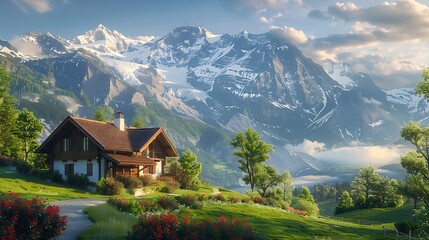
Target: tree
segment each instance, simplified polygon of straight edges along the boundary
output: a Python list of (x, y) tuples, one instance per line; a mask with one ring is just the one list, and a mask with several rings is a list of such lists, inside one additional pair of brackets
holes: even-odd
[(12, 80), (8, 72), (4, 67), (0, 67), (0, 134), (0, 155), (4, 155), (17, 158), (20, 150), (20, 145), (17, 140), (12, 131), (13, 130), (17, 115), (17, 111), (15, 108), (15, 98), (9, 94), (10, 86)]
[(307, 186), (303, 186), (298, 195), (299, 198), (306, 200), (310, 202), (314, 203), (314, 199), (308, 187)]
[(96, 108), (93, 114), (94, 119), (98, 121), (106, 122), (107, 121), (111, 121), (113, 116), (114, 112), (113, 108), (112, 108), (108, 106), (100, 106)]
[(144, 126), (143, 117), (139, 114), (134, 116), (131, 123), (131, 127), (138, 128), (143, 128)]
[(256, 181), (255, 177), (258, 166), (265, 162), (269, 159), (269, 153), (273, 151), (272, 146), (264, 142), (256, 131), (249, 128), (247, 128), (244, 133), (238, 132), (235, 138), (231, 141), (231, 145), (236, 149), (233, 154), (239, 158), (239, 169), (245, 173), (243, 179), (246, 184), (250, 184), (251, 190), (253, 192), (255, 187)]
[(178, 161), (180, 165), (180, 169), (182, 173), (180, 177), (177, 181), (181, 184), (181, 188), (188, 189), (198, 185), (198, 177), (202, 170), (202, 165), (197, 159), (197, 155), (196, 155), (189, 149), (187, 149), (187, 150), (183, 152), (179, 160)]
[(256, 175), (255, 174), (256, 186), (260, 189), (260, 193), (262, 197), (266, 197), (267, 190), (271, 188), (273, 188), (280, 182), (281, 178), (281, 177), (277, 172), (272, 166), (267, 165), (263, 164), (265, 165), (258, 166), (258, 169)]
[(30, 152), (34, 151), (37, 146), (37, 141), (43, 129), (43, 125), (41, 124), (40, 120), (35, 117), (33, 113), (24, 108), (19, 114), (17, 120), (15, 124), (14, 133), (23, 144), (23, 150), (25, 155), (24, 160), (28, 162), (28, 157)]
[(369, 196), (376, 190), (376, 187), (380, 179), (380, 176), (376, 173), (374, 168), (370, 166), (368, 166), (360, 169), (358, 176), (355, 177), (352, 182), (352, 193), (353, 193), (357, 196), (361, 195), (365, 197), (365, 200), (368, 200)]
[(291, 175), (289, 171), (287, 170), (281, 175), (279, 183), (283, 191), (283, 200), (286, 201), (292, 198), (293, 192), (294, 187), (292, 181), (293, 180)]
[(354, 207), (352, 198), (351, 198), (349, 193), (347, 192), (349, 191), (343, 191), (342, 195), (339, 201), (338, 205), (335, 209), (334, 214), (335, 215), (349, 211), (353, 210)]

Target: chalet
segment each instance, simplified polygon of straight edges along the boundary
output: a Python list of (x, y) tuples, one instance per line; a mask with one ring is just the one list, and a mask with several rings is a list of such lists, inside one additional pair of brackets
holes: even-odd
[(65, 179), (68, 174), (86, 174), (91, 182), (97, 182), (100, 178), (111, 177), (115, 177), (118, 175), (134, 175), (138, 176), (145, 175), (158, 176), (162, 174), (168, 157), (178, 157), (178, 153), (162, 128), (128, 128), (125, 126), (123, 113), (117, 112), (115, 115), (114, 124), (76, 117), (68, 116), (52, 133), (42, 144), (38, 149), (38, 152), (48, 154), (48, 162), (51, 170), (58, 171)]

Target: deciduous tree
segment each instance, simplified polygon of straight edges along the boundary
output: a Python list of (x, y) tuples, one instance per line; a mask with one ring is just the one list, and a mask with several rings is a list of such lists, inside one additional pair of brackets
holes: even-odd
[(262, 163), (266, 162), (269, 158), (269, 153), (273, 151), (272, 146), (264, 142), (256, 131), (249, 128), (247, 128), (244, 133), (238, 132), (235, 138), (231, 141), (231, 145), (236, 149), (233, 154), (239, 158), (239, 169), (245, 173), (243, 179), (246, 184), (250, 184), (251, 191), (255, 191), (254, 190), (256, 183), (255, 175), (258, 168)]
[(24, 108), (18, 115), (15, 126), (13, 132), (23, 144), (24, 160), (28, 162), (28, 157), (30, 152), (34, 151), (37, 145), (37, 141), (43, 129), (43, 125), (41, 124), (40, 120), (35, 117), (33, 113)]
[(258, 166), (255, 177), (257, 188), (260, 189), (260, 193), (262, 197), (266, 197), (266, 195), (267, 191), (271, 188), (273, 188), (279, 183), (281, 179), (281, 175), (279, 175), (275, 169), (271, 166), (267, 165), (263, 164), (265, 165)]

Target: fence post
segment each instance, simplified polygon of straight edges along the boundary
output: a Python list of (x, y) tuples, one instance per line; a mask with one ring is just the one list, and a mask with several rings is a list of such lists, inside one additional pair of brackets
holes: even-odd
[(358, 219), (358, 224), (360, 224), (360, 219)]
[(382, 224), (384, 234), (387, 239), (386, 230), (384, 224)]
[(396, 234), (397, 234), (398, 240), (400, 239), (398, 230), (395, 228)]
[(411, 234), (411, 229), (409, 229), (409, 240), (411, 240), (412, 239)]

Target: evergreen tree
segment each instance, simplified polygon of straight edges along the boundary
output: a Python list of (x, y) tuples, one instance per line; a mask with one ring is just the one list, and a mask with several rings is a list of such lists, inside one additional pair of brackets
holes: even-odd
[(23, 144), (24, 160), (27, 161), (29, 160), (29, 153), (34, 151), (37, 146), (37, 140), (40, 136), (43, 129), (43, 125), (41, 124), (40, 120), (35, 117), (33, 113), (24, 108), (18, 115), (15, 126), (13, 132)]
[(246, 133), (238, 132), (235, 138), (231, 141), (231, 145), (236, 149), (233, 154), (239, 158), (239, 169), (245, 173), (243, 179), (246, 184), (250, 184), (251, 191), (255, 191), (254, 190), (256, 183), (255, 177), (257, 173), (258, 167), (269, 159), (269, 153), (273, 151), (272, 146), (264, 142), (256, 131), (249, 128), (247, 128), (245, 132)]
[(368, 200), (369, 196), (376, 191), (376, 187), (378, 184), (380, 180), (380, 176), (376, 173), (374, 168), (370, 166), (368, 166), (360, 169), (358, 176), (355, 177), (352, 182), (352, 193), (357, 196), (361, 195), (365, 197), (365, 200)]
[(307, 186), (303, 186), (298, 195), (299, 198), (306, 200), (310, 202), (314, 203), (314, 199), (308, 187)]
[(334, 215), (338, 214), (353, 210), (353, 206), (354, 207), (352, 198), (351, 198), (349, 193), (346, 191), (343, 192), (337, 207), (335, 209)]
[(143, 117), (139, 114), (134, 116), (131, 123), (131, 127), (138, 128), (143, 128), (144, 126)]
[(93, 114), (94, 119), (98, 121), (106, 122), (108, 121), (112, 121), (113, 116), (114, 112), (113, 108), (112, 108), (108, 106), (100, 106), (96, 108)]
[(198, 176), (199, 176), (202, 170), (202, 165), (197, 159), (197, 155), (193, 153), (190, 149), (187, 149), (187, 150), (183, 152), (179, 160), (178, 161), (180, 165), (180, 167), (183, 173), (179, 182), (180, 183), (182, 188), (187, 189), (191, 188), (199, 184), (198, 180)]

